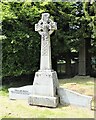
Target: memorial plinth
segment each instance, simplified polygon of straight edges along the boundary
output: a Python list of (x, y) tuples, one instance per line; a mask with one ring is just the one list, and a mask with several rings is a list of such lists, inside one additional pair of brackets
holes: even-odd
[(56, 107), (58, 104), (58, 97), (56, 93), (58, 86), (59, 86), (56, 72), (53, 69), (52, 71), (51, 62), (51, 49), (50, 36), (53, 32), (53, 31), (57, 29), (57, 27), (56, 23), (52, 21), (49, 17), (50, 17), (49, 13), (43, 13), (42, 16), (41, 20), (35, 25), (35, 31), (38, 31), (41, 36), (41, 53), (40, 66), (40, 70), (35, 73), (34, 81), (33, 83), (33, 87), (32, 96), (31, 94), (28, 100), (28, 103), (34, 105), (39, 105), (52, 107)]

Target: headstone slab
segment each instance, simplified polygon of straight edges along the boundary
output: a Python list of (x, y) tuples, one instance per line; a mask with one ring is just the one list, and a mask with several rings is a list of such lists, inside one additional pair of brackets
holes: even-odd
[(31, 89), (33, 89), (33, 85), (29, 85), (25, 86), (16, 88), (10, 88), (8, 89), (9, 93), (9, 99), (28, 99), (29, 95), (31, 95), (33, 90)]

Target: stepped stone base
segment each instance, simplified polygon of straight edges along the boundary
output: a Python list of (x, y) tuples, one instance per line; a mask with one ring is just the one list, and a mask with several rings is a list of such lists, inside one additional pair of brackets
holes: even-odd
[(51, 107), (56, 107), (58, 105), (59, 101), (58, 102), (58, 97), (52, 97), (44, 96), (34, 95), (30, 95), (28, 99), (29, 106), (30, 105), (37, 105)]
[(58, 98), (56, 94), (57, 93), (57, 89), (59, 85), (56, 72), (52, 70), (42, 70), (44, 71), (39, 70), (39, 71), (35, 73), (35, 76), (33, 84), (32, 94), (30, 96), (29, 94), (28, 102), (29, 104), (36, 105), (45, 106), (52, 107), (56, 107), (58, 104)]

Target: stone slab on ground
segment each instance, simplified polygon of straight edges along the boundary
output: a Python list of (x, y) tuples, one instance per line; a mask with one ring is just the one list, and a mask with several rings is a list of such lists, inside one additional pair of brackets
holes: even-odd
[(92, 97), (90, 96), (80, 94), (74, 91), (63, 88), (58, 88), (58, 94), (60, 98), (60, 103), (64, 105), (67, 104), (78, 105), (76, 106), (86, 107), (90, 109), (91, 109), (91, 107)]
[(29, 95), (32, 94), (33, 89), (32, 91), (33, 87), (33, 85), (28, 85), (26, 86), (15, 88), (10, 88), (8, 89), (9, 93), (9, 99), (28, 99)]
[(52, 107), (56, 107), (58, 105), (59, 101), (58, 102), (58, 97), (54, 97), (44, 96), (39, 95), (41, 96), (37, 95), (30, 95), (28, 99), (29, 106), (30, 105), (36, 105), (43, 106)]

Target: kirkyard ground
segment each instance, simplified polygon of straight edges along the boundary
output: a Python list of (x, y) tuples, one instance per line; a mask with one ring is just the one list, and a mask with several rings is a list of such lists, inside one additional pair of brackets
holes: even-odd
[[(26, 100), (9, 100), (8, 96), (8, 92), (6, 88), (7, 87), (3, 87), (3, 89), (4, 90), (0, 91), (0, 118), (94, 118), (94, 113), (95, 109), (94, 104), (94, 99), (92, 102), (92, 109), (90, 110), (87, 108), (79, 107), (72, 105), (61, 105), (59, 104), (57, 108), (51, 108), (36, 106), (30, 106)], [(59, 79), (60, 86), (64, 88), (67, 88), (85, 95), (89, 95), (93, 97), (95, 96), (94, 91), (94, 86), (96, 86), (96, 83), (94, 81), (95, 78), (85, 77), (73, 77), (75, 78), (67, 79)]]

